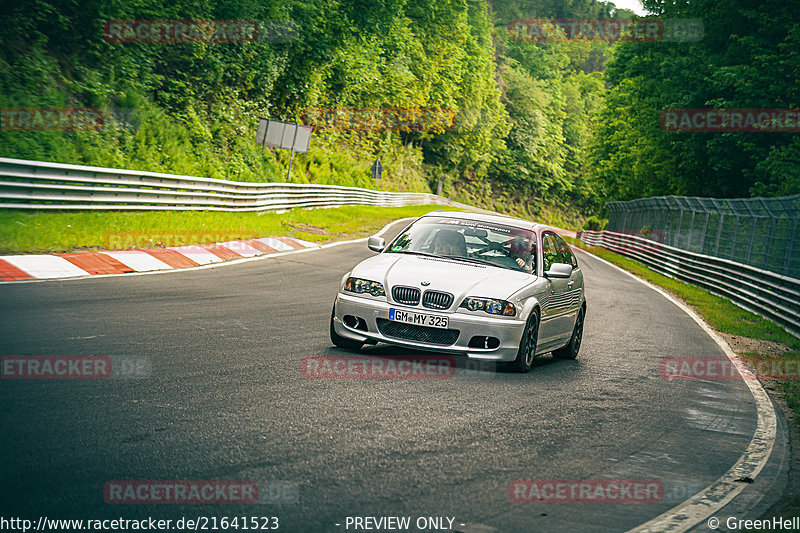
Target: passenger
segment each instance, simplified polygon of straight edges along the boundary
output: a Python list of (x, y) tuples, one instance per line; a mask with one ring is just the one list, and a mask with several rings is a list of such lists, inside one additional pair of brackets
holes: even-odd
[(444, 256), (466, 257), (467, 255), (465, 239), (462, 234), (452, 230), (439, 230), (434, 238), (433, 253)]

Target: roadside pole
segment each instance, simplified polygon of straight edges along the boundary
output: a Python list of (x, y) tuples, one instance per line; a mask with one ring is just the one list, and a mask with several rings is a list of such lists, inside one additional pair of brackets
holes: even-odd
[(297, 139), (297, 132), (299, 128), (295, 127), (291, 150), (290, 162), (287, 173), (287, 182), (291, 182), (291, 171), (293, 163), (293, 159), (295, 151), (295, 147)]
[(374, 186), (375, 190), (377, 190), (378, 181), (381, 177), (383, 169), (382, 165), (378, 157), (373, 164), (371, 168), (372, 177), (374, 181), (375, 185)]

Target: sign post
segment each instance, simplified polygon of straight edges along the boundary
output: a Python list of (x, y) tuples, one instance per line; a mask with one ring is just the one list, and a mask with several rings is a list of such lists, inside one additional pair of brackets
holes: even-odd
[(377, 182), (381, 177), (383, 169), (382, 165), (379, 159), (380, 158), (376, 159), (371, 168), (372, 176), (375, 182), (375, 190), (377, 190)]
[(307, 153), (313, 128), (309, 126), (288, 123), (262, 118), (259, 122), (256, 134), (256, 143), (262, 145), (262, 154), (266, 146), (283, 149), (291, 150), (290, 162), (287, 174), (287, 182), (290, 181), (290, 175), (293, 162), (294, 152)]
[(292, 143), (290, 161), (287, 173), (287, 182), (291, 182), (291, 171), (293, 163), (293, 159), (295, 151), (295, 146), (297, 138), (297, 132), (299, 128), (296, 124)]

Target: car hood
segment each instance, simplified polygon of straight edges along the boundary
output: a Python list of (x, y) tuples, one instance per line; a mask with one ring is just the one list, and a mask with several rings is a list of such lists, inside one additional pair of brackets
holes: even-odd
[[(388, 294), (395, 285), (402, 285), (447, 292), (453, 294), (457, 306), (466, 296), (473, 296), (506, 299), (535, 280), (535, 276), (528, 274), (498, 267), (422, 256), (386, 253), (364, 260), (352, 270), (352, 276), (383, 283)], [(428, 286), (421, 286), (423, 281), (429, 282)]]

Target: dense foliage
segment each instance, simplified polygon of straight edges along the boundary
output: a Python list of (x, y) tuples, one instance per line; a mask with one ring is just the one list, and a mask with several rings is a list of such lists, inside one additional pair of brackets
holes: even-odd
[(756, 108), (800, 108), (800, 1), (768, 0), (757, 2), (742, 0), (699, 0), (670, 2), (644, 0), (646, 7), (663, 19), (697, 18), (703, 21), (704, 37), (696, 42), (670, 43), (619, 43), (605, 74), (610, 87), (599, 122), (599, 142), (593, 155), (593, 167), (601, 194), (606, 198), (625, 199), (667, 194), (734, 197), (787, 195), (800, 192), (800, 135), (788, 132), (671, 132), (662, 130), (659, 121), (660, 110), (675, 108), (751, 109)]
[[(377, 127), (362, 123), (352, 127), (316, 127), (309, 153), (296, 156), (291, 181), (371, 186), (368, 167), (379, 156), (386, 170), (379, 188), (434, 191), (441, 179), (446, 195), (503, 210), (574, 221), (598, 210), (604, 200), (663, 194), (741, 195), (790, 193), (800, 188), (797, 135), (756, 133), (666, 133), (658, 127), (659, 111), (666, 107), (797, 107), (800, 27), (794, 20), (798, 2), (769, 0), (753, 7), (741, 0), (676, 2), (646, 1), (646, 7), (664, 17), (701, 17), (706, 25), (706, 38), (694, 43), (529, 42), (512, 39), (507, 28), (514, 19), (631, 16), (606, 3), (592, 0), (252, 0), (25, 0), (0, 3), (0, 108), (47, 107), (102, 108), (106, 123), (96, 131), (0, 131), (0, 156), (143, 169), (249, 181), (283, 181), (290, 154), (280, 150), (262, 152), (253, 142), (257, 118), (264, 116), (290, 121), (308, 121), (309, 110), (368, 110), (385, 117), (403, 109), (415, 116), (440, 113), (453, 118), (450, 124), (425, 127)], [(262, 20), (263, 38), (252, 43), (119, 43), (103, 38), (107, 21), (143, 20)]]

